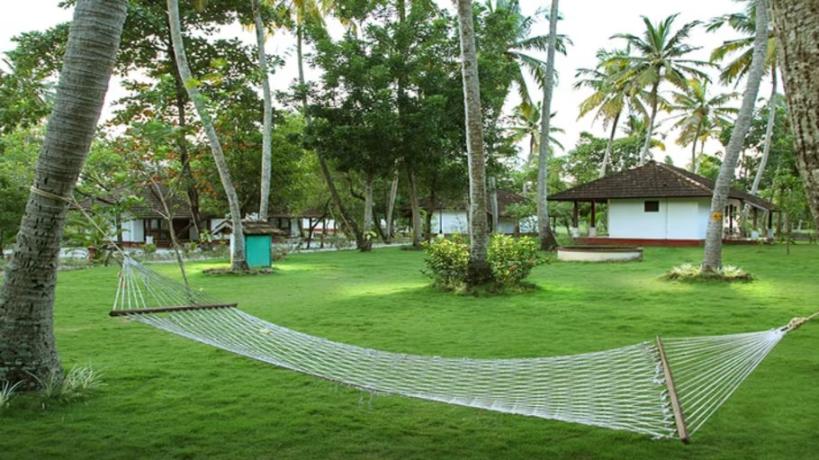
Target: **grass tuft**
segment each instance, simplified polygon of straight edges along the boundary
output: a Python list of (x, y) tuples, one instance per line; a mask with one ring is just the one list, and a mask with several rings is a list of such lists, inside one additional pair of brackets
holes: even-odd
[(716, 271), (703, 271), (701, 266), (688, 263), (671, 268), (664, 276), (667, 280), (688, 282), (709, 281), (740, 282), (748, 282), (753, 280), (753, 276), (739, 267), (733, 266), (725, 266), (721, 269)]
[(0, 411), (10, 406), (10, 402), (16, 394), (16, 389), (20, 386), (21, 382), (17, 382), (13, 384), (10, 382), (3, 382), (2, 386), (0, 386)]

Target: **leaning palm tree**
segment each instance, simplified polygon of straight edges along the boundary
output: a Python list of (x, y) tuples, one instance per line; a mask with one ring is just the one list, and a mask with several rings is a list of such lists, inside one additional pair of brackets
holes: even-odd
[(679, 88), (684, 88), (689, 77), (708, 79), (707, 75), (699, 69), (711, 63), (684, 58), (698, 48), (685, 43), (691, 32), (700, 23), (696, 21), (687, 23), (676, 31), (672, 30), (678, 14), (674, 14), (654, 25), (647, 17), (642, 17), (646, 28), (641, 36), (629, 34), (617, 34), (612, 37), (625, 40), (630, 49), (637, 52), (636, 54), (623, 57), (615, 56), (610, 59), (612, 65), (620, 65), (627, 69), (618, 76), (621, 82), (635, 81), (642, 87), (648, 87), (647, 102), (650, 106), (648, 129), (640, 158), (641, 164), (645, 162), (649, 154), (656, 117), (660, 102), (660, 87), (666, 81)]
[(542, 250), (553, 250), (557, 244), (555, 237), (551, 229), (548, 206), (548, 164), (551, 151), (549, 144), (551, 113), (551, 104), (554, 81), (555, 54), (557, 43), (558, 0), (552, 0), (549, 18), (549, 39), (543, 87), (543, 98), (541, 110), (541, 126), (538, 162), (537, 204), (538, 234)]
[(611, 159), (614, 138), (622, 115), (624, 111), (632, 112), (645, 113), (645, 109), (641, 101), (644, 91), (631, 80), (622, 81), (619, 77), (627, 68), (627, 61), (613, 58), (628, 56), (628, 51), (624, 50), (609, 51), (602, 49), (597, 52), (598, 64), (595, 68), (579, 68), (575, 76), (577, 80), (573, 86), (577, 89), (585, 87), (592, 89), (593, 93), (580, 103), (578, 120), (592, 111), (596, 111), (594, 119), (602, 121), (604, 128), (611, 125), (605, 153), (600, 166), (599, 174), (600, 178), (606, 175)]
[(178, 71), (185, 84), (185, 88), (189, 98), (193, 103), (209, 142), (213, 158), (228, 201), (232, 225), (233, 239), (231, 258), (232, 270), (237, 271), (247, 270), (241, 210), (238, 198), (223, 151), (204, 97), (200, 92), (189, 66), (183, 42), (178, 0), (167, 0), (170, 33)]
[[(540, 141), (540, 123), (541, 119), (539, 106), (534, 106), (526, 104), (520, 104), (514, 108), (513, 114), (512, 123), (508, 130), (511, 138), (516, 144), (528, 138), (529, 148), (527, 163), (532, 165), (536, 160), (536, 156), (539, 149)], [(554, 137), (553, 133), (563, 133), (564, 130), (550, 124), (550, 130), (549, 143), (564, 149), (563, 145)], [(551, 118), (555, 118), (556, 112), (552, 112)]]
[(469, 216), (470, 254), (467, 272), (467, 283), (471, 286), (478, 286), (491, 280), (492, 275), (487, 260), (488, 230), (484, 143), (479, 79), (472, 4), (471, 0), (457, 0), (457, 8), (459, 23), (459, 31), (465, 112), (466, 139), (469, 170)]
[(272, 151), (271, 145), (272, 139), (272, 101), (266, 50), (265, 52), (266, 31), (262, 17), (259, 0), (250, 0), (251, 4), (257, 45), (258, 61), (263, 93), (263, 103), (262, 154), (259, 219), (264, 221), (268, 220), (270, 191), (271, 183)]
[(765, 71), (765, 63), (768, 35), (768, 8), (766, 0), (756, 0), (756, 32), (753, 55), (747, 78), (747, 82), (740, 110), (731, 135), (715, 185), (711, 206), (711, 210), (706, 236), (704, 256), (702, 267), (703, 272), (720, 270), (722, 263), (722, 255), (723, 211), (727, 203), (731, 183), (733, 179), (738, 158), (751, 123), (761, 80)]
[(730, 116), (736, 115), (737, 110), (727, 105), (730, 101), (736, 97), (736, 93), (721, 93), (713, 96), (708, 94), (708, 81), (691, 79), (685, 89), (673, 93), (671, 97), (671, 103), (668, 109), (679, 114), (671, 119), (678, 119), (672, 126), (680, 132), (676, 142), (680, 145), (691, 145), (691, 163), (690, 168), (692, 172), (696, 172), (697, 142), (705, 142), (712, 132), (709, 127), (728, 121)]
[[(727, 25), (735, 31), (746, 35), (740, 38), (726, 41), (721, 45), (714, 49), (710, 58), (712, 62), (722, 62), (730, 56), (732, 58), (720, 73), (720, 80), (724, 83), (731, 83), (738, 85), (749, 72), (752, 59), (755, 30), (755, 3), (750, 1), (745, 11), (716, 17), (708, 23), (707, 31), (715, 31)], [(772, 27), (769, 27), (766, 54), (766, 72), (771, 76), (771, 90), (768, 102), (769, 109), (762, 155), (749, 193), (756, 195), (768, 162), (772, 140), (776, 111), (774, 107), (777, 91), (778, 82), (777, 61), (777, 40)], [(742, 215), (747, 215), (747, 205)]]
[(61, 377), (61, 370), (53, 333), (53, 308), (59, 251), (68, 204), (96, 131), (119, 45), (127, 8), (127, 0), (79, 0), (75, 8), (54, 105), (37, 165), (35, 178), (16, 240), (16, 247), (8, 267), (0, 296), (0, 382), (25, 382), (30, 388), (52, 376)]

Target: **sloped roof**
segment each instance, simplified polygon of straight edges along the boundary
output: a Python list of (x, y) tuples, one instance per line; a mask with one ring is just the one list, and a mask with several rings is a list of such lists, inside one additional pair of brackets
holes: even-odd
[[(553, 195), (548, 198), (555, 201), (594, 201), (610, 199), (639, 198), (709, 197), (713, 196), (714, 182), (707, 178), (674, 166), (650, 161), (644, 165), (620, 172), (583, 184)], [(761, 209), (775, 210), (776, 206), (773, 203), (732, 187), (729, 194), (730, 198), (741, 200)]]
[[(265, 221), (251, 220), (243, 220), (242, 225), (243, 233), (246, 235), (260, 235), (287, 236), (286, 232)], [(232, 231), (232, 221), (228, 219), (219, 224), (213, 230), (213, 234), (230, 234)]]

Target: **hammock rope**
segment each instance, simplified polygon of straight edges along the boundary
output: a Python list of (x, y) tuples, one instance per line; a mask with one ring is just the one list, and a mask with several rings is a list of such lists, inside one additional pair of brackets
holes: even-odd
[(336, 342), (295, 331), (263, 320), (164, 277), (126, 256), (123, 261), (112, 313), (205, 344), (277, 366), (373, 392), (394, 394), (457, 405), (628, 431), (659, 438), (679, 438), (685, 441), (705, 423), (762, 361), (787, 333), (819, 315), (794, 319), (789, 325), (762, 332), (691, 338), (669, 338), (598, 352), (556, 357), (511, 359), (474, 359), (411, 355), (370, 349)]

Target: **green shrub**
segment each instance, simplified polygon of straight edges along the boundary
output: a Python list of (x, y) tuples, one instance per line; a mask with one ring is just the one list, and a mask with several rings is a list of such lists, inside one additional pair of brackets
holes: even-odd
[[(493, 235), (488, 246), (487, 261), (491, 269), (493, 281), (489, 291), (497, 291), (521, 286), (534, 268), (545, 260), (540, 256), (537, 241), (531, 237), (516, 238), (505, 235)], [(439, 238), (424, 244), (426, 252), (424, 273), (432, 279), (435, 286), (445, 289), (453, 290), (462, 288), (465, 282), (469, 257), (469, 248), (465, 238), (457, 234), (450, 238)]]
[(422, 243), (426, 251), (425, 262), (426, 268), (422, 271), (432, 279), (435, 286), (445, 289), (457, 289), (463, 285), (466, 275), (467, 266), (469, 259), (469, 248), (465, 243), (443, 238), (438, 238), (428, 242)]
[(520, 286), (529, 275), (534, 267), (544, 262), (544, 258), (540, 257), (538, 243), (534, 238), (528, 237), (515, 238), (510, 236), (497, 234), (491, 238), (488, 249), (488, 262), (492, 271), (494, 281), (499, 288), (506, 288)]

